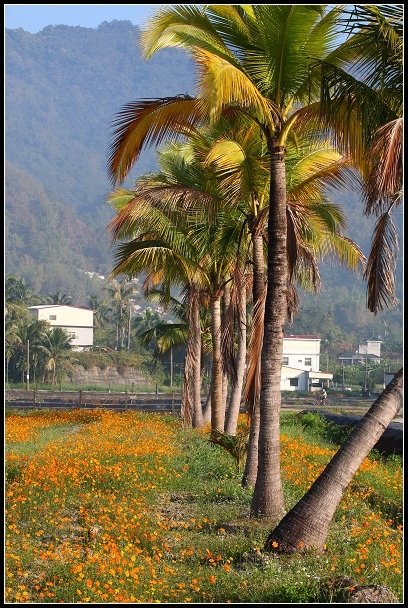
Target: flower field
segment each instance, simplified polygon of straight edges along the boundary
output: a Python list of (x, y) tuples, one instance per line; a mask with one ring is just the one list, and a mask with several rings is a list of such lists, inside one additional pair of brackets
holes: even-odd
[[(23, 415), (11, 412), (6, 415), (6, 602), (25, 603), (261, 602), (312, 602), (317, 600), (321, 581), (330, 575), (345, 574), (365, 584), (386, 584), (398, 597), (402, 598), (402, 523), (401, 519), (402, 474), (401, 461), (396, 459), (385, 462), (366, 459), (347, 491), (336, 515), (324, 555), (262, 556), (259, 552), (269, 529), (267, 523), (248, 519), (250, 493), (240, 487), (240, 476), (231, 457), (221, 448), (210, 443), (206, 434), (182, 429), (179, 420), (170, 416), (132, 412), (116, 413), (102, 410), (36, 411)], [(288, 506), (298, 499), (322, 469), (334, 451), (334, 447), (314, 445), (282, 427), (282, 465)]]

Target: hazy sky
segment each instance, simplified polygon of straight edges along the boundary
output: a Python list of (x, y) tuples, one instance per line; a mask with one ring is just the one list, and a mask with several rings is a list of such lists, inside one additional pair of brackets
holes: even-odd
[(21, 28), (32, 33), (36, 33), (48, 25), (65, 25), (89, 27), (96, 27), (104, 21), (121, 20), (128, 20), (137, 25), (142, 25), (162, 5), (148, 4), (142, 5), (122, 4), (99, 4), (95, 5), (89, 4), (4, 4), (5, 27), (11, 29)]

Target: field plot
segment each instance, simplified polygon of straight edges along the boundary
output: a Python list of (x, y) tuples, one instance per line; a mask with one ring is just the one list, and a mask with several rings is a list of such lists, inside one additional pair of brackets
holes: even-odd
[[(240, 487), (241, 474), (230, 455), (219, 446), (209, 443), (207, 431), (182, 430), (178, 417), (129, 411), (122, 413), (98, 410), (6, 412), (6, 601), (10, 603), (41, 603), (244, 602), (263, 603), (320, 601), (325, 581), (344, 574), (363, 584), (385, 584), (402, 602), (402, 458), (366, 459), (340, 503), (324, 553), (283, 556), (263, 555), (260, 551), (271, 523), (249, 519), (250, 492)], [(337, 448), (303, 430), (295, 414), (285, 414), (282, 419), (282, 462), (287, 508), (291, 507), (307, 489)]]

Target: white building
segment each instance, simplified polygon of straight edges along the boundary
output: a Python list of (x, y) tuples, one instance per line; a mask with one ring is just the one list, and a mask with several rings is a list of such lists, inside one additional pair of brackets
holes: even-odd
[(71, 339), (71, 345), (74, 350), (82, 350), (93, 345), (93, 336), (94, 324), (93, 319), (94, 311), (88, 308), (65, 305), (40, 305), (28, 307), (30, 312), (36, 320), (45, 320), (53, 327), (59, 327), (64, 328)]
[(382, 341), (379, 339), (369, 339), (366, 344), (360, 344), (356, 351), (342, 353), (339, 357), (339, 359), (343, 365), (364, 364), (366, 360), (372, 362), (381, 363), (381, 347)]
[(281, 390), (290, 391), (309, 391), (319, 390), (323, 386), (329, 387), (329, 381), (333, 379), (333, 374), (320, 371), (320, 346), (321, 340), (319, 336), (315, 335), (284, 335), (283, 342), (283, 353), (281, 383)]

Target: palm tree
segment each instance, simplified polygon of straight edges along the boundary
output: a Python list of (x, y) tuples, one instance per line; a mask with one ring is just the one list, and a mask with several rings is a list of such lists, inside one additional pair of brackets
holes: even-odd
[[(223, 368), (221, 348), (221, 300), (225, 285), (229, 280), (233, 257), (236, 263), (236, 243), (240, 227), (232, 223), (229, 213), (215, 213), (215, 207), (224, 203), (211, 172), (195, 160), (192, 146), (186, 144), (182, 146), (174, 146), (158, 156), (164, 173), (137, 180), (139, 188), (133, 195), (122, 190), (116, 191), (116, 205), (121, 206), (121, 196), (123, 205), (110, 226), (114, 233), (122, 238), (139, 232), (140, 238), (119, 249), (118, 262), (113, 273), (126, 272), (135, 273), (146, 267), (150, 269), (150, 275), (157, 282), (163, 280), (183, 281), (188, 290), (191, 316), (189, 326), (196, 327), (195, 337), (198, 341), (199, 315), (199, 304), (202, 294), (206, 293), (210, 301), (212, 325), (212, 396), (211, 400), (212, 428), (223, 432), (225, 411), (222, 398), (222, 386)], [(205, 209), (209, 209), (209, 201), (214, 222), (208, 227)], [(166, 279), (163, 270), (167, 264), (171, 268), (170, 277)], [(198, 362), (199, 350), (197, 341), (194, 351), (194, 359)], [(223, 251), (223, 255), (219, 255), (217, 248)], [(192, 384), (197, 388), (197, 380)], [(197, 391), (196, 399), (201, 398)]]
[(278, 519), (284, 510), (280, 468), (279, 414), (281, 400), (280, 391), (283, 333), (287, 310), (287, 224), (285, 155), (287, 143), (305, 106), (310, 106), (319, 100), (321, 70), (313, 69), (317, 60), (335, 61), (336, 22), (340, 12), (339, 7), (327, 11), (325, 5), (215, 5), (207, 6), (185, 5), (160, 11), (142, 36), (147, 57), (165, 46), (180, 46), (191, 52), (199, 66), (199, 96), (195, 99), (188, 96), (142, 101), (127, 105), (118, 117), (110, 162), (110, 172), (114, 181), (123, 181), (144, 146), (187, 131), (203, 120), (217, 120), (222, 113), (234, 111), (243, 113), (257, 124), (266, 141), (269, 169), (268, 269), (261, 371), (259, 467), (252, 505), (253, 513)]
[(125, 339), (129, 318), (131, 301), (136, 293), (136, 288), (132, 283), (125, 281), (112, 280), (104, 289), (107, 293), (108, 297), (108, 306), (114, 317), (116, 325), (116, 337), (115, 350), (123, 349), (125, 346)]
[(5, 279), (5, 301), (8, 303), (12, 303), (29, 304), (33, 297), (33, 295), (30, 289), (25, 283), (25, 279), (19, 277), (15, 275), (8, 275)]
[(62, 362), (68, 358), (71, 347), (70, 343), (71, 339), (63, 328), (59, 327), (54, 327), (47, 334), (45, 344), (47, 351), (48, 362), (47, 363), (47, 368), (51, 373), (51, 383), (55, 384), (58, 372), (60, 372)]
[[(12, 340), (13, 355), (16, 360), (16, 366), (21, 372), (23, 382), (26, 374), (29, 374), (32, 363), (33, 364), (34, 378), (36, 374), (36, 369), (40, 359), (40, 354), (42, 353), (47, 340), (47, 333), (50, 327), (48, 322), (43, 320), (39, 321), (30, 318), (24, 318), (14, 326), (11, 334)], [(27, 361), (27, 357), (28, 343), (29, 345), (29, 361)]]
[[(324, 185), (343, 185), (349, 177), (349, 165), (345, 158), (334, 150), (330, 142), (324, 139), (318, 139), (312, 134), (302, 134), (301, 140), (295, 144), (289, 141), (287, 147), (287, 184), (288, 260), (289, 282), (293, 297), (288, 303), (289, 316), (295, 312), (297, 299), (292, 282), (295, 278), (304, 286), (307, 273), (312, 288), (317, 289), (319, 276), (316, 261), (317, 254), (326, 255), (330, 249), (344, 262), (356, 270), (358, 262), (363, 260), (362, 254), (350, 241), (343, 237), (340, 230), (345, 227), (345, 220), (339, 209), (325, 200), (323, 193)], [(258, 457), (259, 415), (259, 357), (262, 340), (263, 303), (265, 298), (264, 253), (265, 226), (268, 214), (268, 177), (264, 143), (258, 132), (247, 128), (232, 134), (227, 122), (224, 134), (215, 142), (205, 160), (214, 165), (228, 195), (231, 206), (238, 205), (245, 218), (252, 246), (253, 284), (253, 304), (256, 312), (254, 316), (253, 337), (250, 342), (249, 371), (247, 376), (246, 397), (251, 417), (248, 451), (242, 485), (253, 487), (256, 481)], [(321, 239), (319, 247), (315, 239), (318, 233)]]
[[(334, 89), (337, 99), (328, 99), (330, 109), (335, 118), (346, 98), (348, 103), (353, 102), (362, 119), (366, 134), (365, 159), (372, 157), (367, 169), (368, 179), (366, 183), (366, 213), (382, 213), (375, 228), (373, 243), (366, 272), (368, 283), (368, 306), (374, 313), (393, 303), (394, 299), (393, 261), (395, 253), (396, 240), (393, 233), (390, 213), (394, 205), (399, 203), (402, 186), (402, 119), (402, 5), (366, 6), (357, 5), (353, 9), (356, 20), (352, 25), (352, 32), (357, 26), (357, 34), (351, 39), (357, 61), (357, 74), (363, 74), (364, 79), (360, 81), (344, 72), (337, 72), (336, 79), (339, 86)], [(265, 544), (265, 550), (293, 551), (300, 548), (322, 547), (327, 536), (330, 523), (343, 493), (359, 466), (397, 413), (402, 403), (403, 368), (375, 402), (307, 493), (271, 532)], [(361, 106), (367, 87), (371, 87), (370, 104)], [(359, 150), (353, 149), (354, 154), (358, 156)]]
[(70, 305), (72, 302), (72, 297), (66, 294), (67, 293), (62, 293), (58, 290), (57, 292), (53, 293), (49, 293), (47, 297), (47, 303), (53, 304), (56, 305)]

